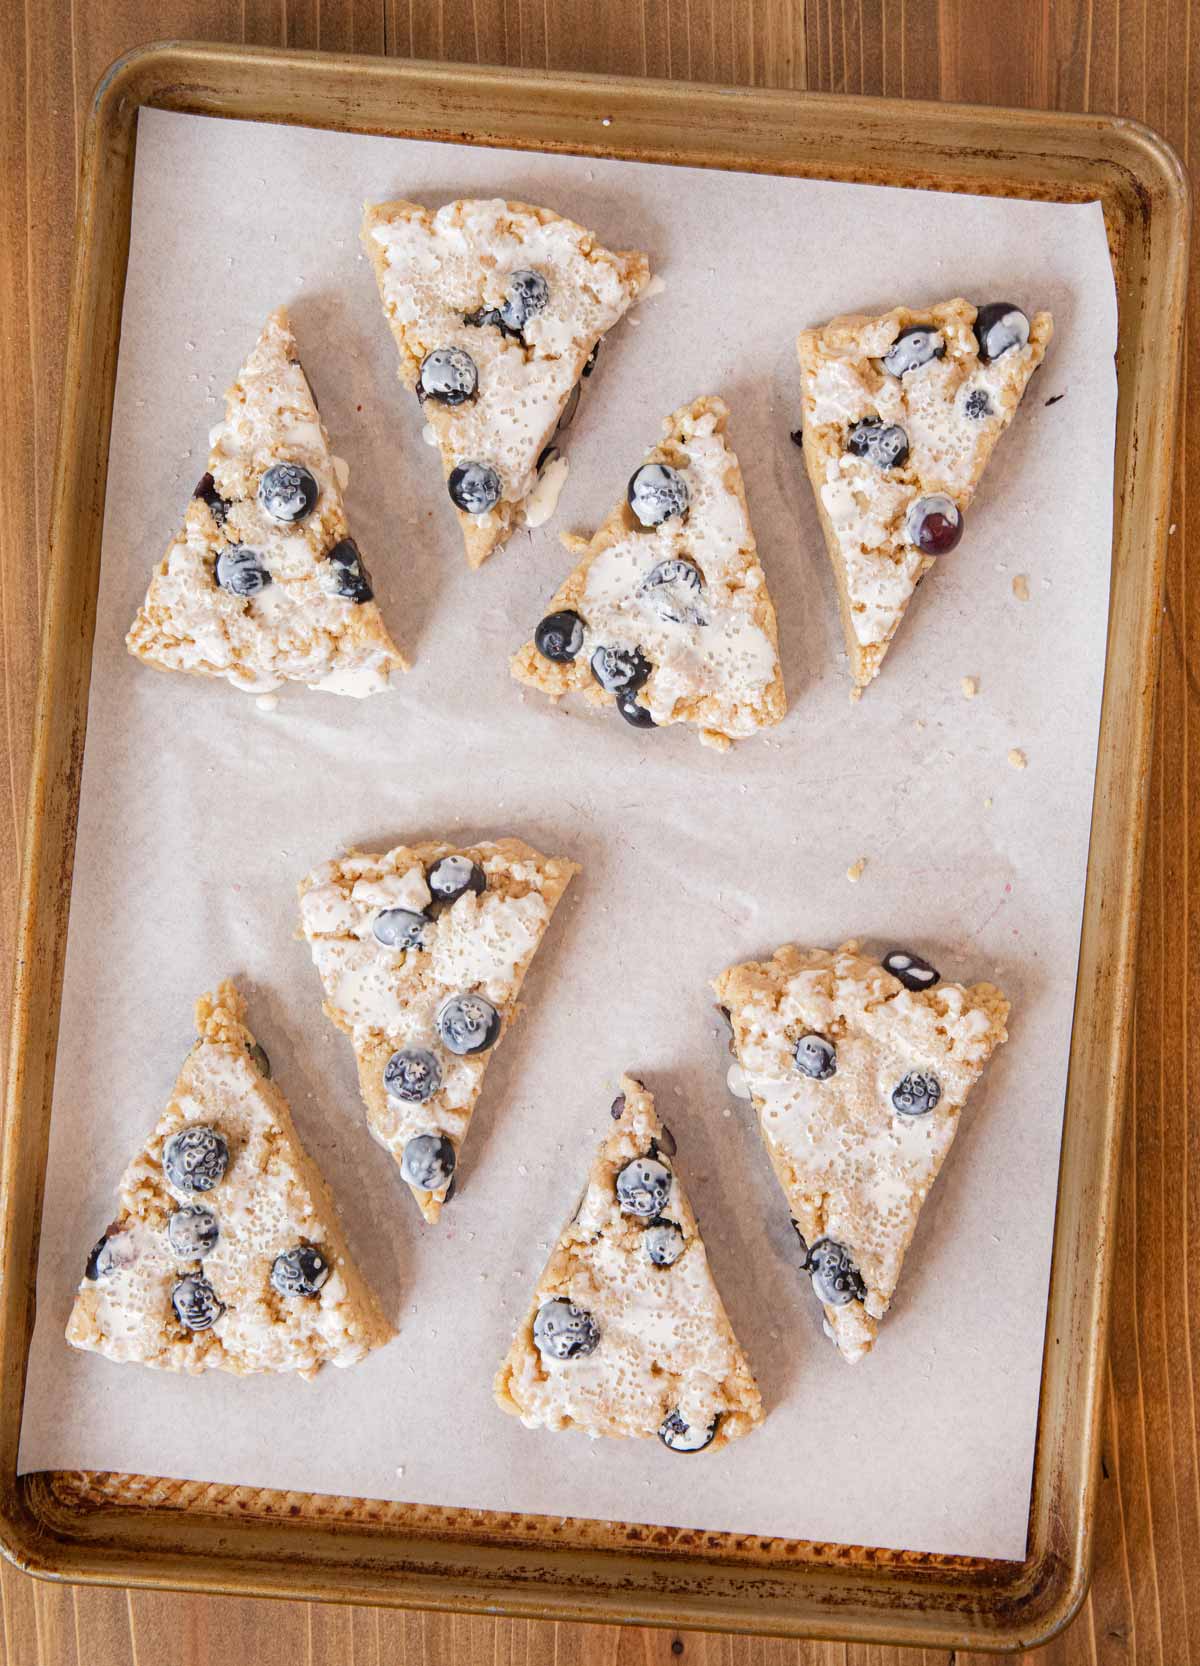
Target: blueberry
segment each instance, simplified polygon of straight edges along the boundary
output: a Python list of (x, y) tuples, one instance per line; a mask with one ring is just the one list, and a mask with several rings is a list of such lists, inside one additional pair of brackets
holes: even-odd
[(270, 1079), (272, 1072), (269, 1057), (261, 1044), (255, 1041), (252, 1045), (248, 1045), (247, 1050), (251, 1059), (259, 1073), (266, 1079)]
[(229, 501), (224, 499), (216, 489), (213, 474), (206, 472), (194, 488), (193, 497), (205, 502), (218, 527), (223, 527), (230, 505)]
[(915, 1117), (927, 1114), (936, 1107), (941, 1097), (941, 1085), (936, 1075), (931, 1072), (908, 1072), (893, 1091), (891, 1097), (894, 1109), (903, 1116)]
[(569, 428), (575, 419), (582, 394), (581, 382), (577, 381), (573, 386), (556, 424), (555, 430), (556, 434)]
[(381, 911), (376, 917), (372, 925), (372, 934), (378, 942), (388, 947), (405, 951), (417, 949), (423, 946), (422, 939), (426, 928), (433, 923), (428, 914), (397, 907)]
[(318, 499), (320, 486), (308, 467), (293, 463), (277, 463), (268, 468), (261, 479), (258, 491), (258, 501), (266, 513), (275, 521), (287, 524), (299, 522), (311, 513)]
[(964, 414), (968, 419), (978, 421), (994, 413), (990, 398), (986, 390), (979, 388), (968, 391), (963, 406)]
[(521, 333), (532, 318), (543, 311), (549, 303), (550, 291), (545, 278), (535, 270), (521, 269), (511, 273), (505, 298), (499, 310), (500, 321), (510, 332)]
[(478, 371), (474, 360), (464, 349), (456, 347), (435, 348), (424, 359), (419, 370), (417, 392), (419, 399), (433, 398), (436, 402), (452, 407), (460, 405), (474, 396), (478, 388)]
[(272, 582), (259, 551), (240, 545), (226, 545), (217, 557), (214, 572), (215, 581), (221, 588), (238, 597), (249, 598), (256, 596)]
[(641, 1218), (652, 1219), (660, 1214), (669, 1199), (672, 1180), (671, 1171), (653, 1156), (634, 1158), (620, 1170), (616, 1177), (615, 1188), (621, 1212)]
[(327, 1281), (332, 1270), (327, 1259), (319, 1248), (306, 1244), (301, 1244), (277, 1255), (273, 1262), (270, 1275), (271, 1287), (284, 1298), (316, 1297)]
[(623, 691), (616, 696), (616, 708), (622, 718), (634, 728), (647, 729), (658, 727), (650, 711), (638, 702), (631, 692)]
[(212, 1284), (201, 1275), (191, 1274), (177, 1282), (171, 1291), (171, 1301), (178, 1321), (185, 1329), (195, 1332), (210, 1329), (226, 1310), (225, 1305), (218, 1298)]
[(675, 1263), (683, 1253), (686, 1246), (684, 1235), (680, 1227), (674, 1222), (663, 1219), (654, 1219), (646, 1229), (643, 1238), (644, 1249), (649, 1260), (656, 1266), (669, 1267)]
[(224, 1136), (212, 1125), (198, 1123), (189, 1125), (168, 1138), (163, 1147), (162, 1166), (167, 1180), (176, 1190), (186, 1193), (202, 1193), (210, 1191), (222, 1180), (229, 1162), (229, 1148)]
[(436, 1192), (449, 1185), (454, 1175), (456, 1164), (456, 1152), (452, 1143), (445, 1135), (428, 1133), (415, 1136), (406, 1142), (401, 1163), (401, 1174), (406, 1182), (420, 1189)]
[(943, 494), (932, 494), (916, 499), (911, 505), (906, 518), (905, 531), (908, 541), (928, 555), (942, 555), (954, 549), (960, 541), (963, 529), (963, 516), (951, 498)]
[(593, 677), (607, 692), (631, 694), (642, 687), (649, 677), (652, 667), (639, 648), (602, 647), (596, 649), (591, 658), (590, 665)]
[(371, 601), (374, 595), (371, 579), (355, 542), (351, 537), (339, 541), (324, 559), (321, 577), (322, 586), (326, 593), (359, 604)]
[(809, 1252), (808, 1265), (814, 1292), (821, 1303), (828, 1306), (843, 1306), (854, 1300), (863, 1301), (866, 1295), (866, 1287), (846, 1247), (832, 1238), (825, 1237), (816, 1241)]
[(910, 447), (907, 434), (900, 425), (886, 424), (877, 416), (860, 420), (851, 425), (847, 439), (847, 450), (856, 456), (866, 459), (880, 469), (885, 469), (902, 466), (908, 459)]
[(482, 868), (468, 856), (456, 854), (442, 857), (427, 870), (427, 882), (435, 902), (452, 903), (469, 891), (475, 894), (482, 894), (486, 889), (487, 880)]
[(719, 1413), (706, 1428), (694, 1429), (687, 1424), (677, 1408), (669, 1414), (657, 1431), (658, 1437), (667, 1448), (674, 1452), (693, 1453), (704, 1450), (714, 1439), (720, 1419)]
[(619, 1121), (624, 1114), (627, 1102), (625, 1094), (621, 1093), (615, 1097), (610, 1106), (610, 1115), (614, 1121)]
[(565, 1298), (556, 1298), (543, 1303), (536, 1315), (533, 1326), (534, 1341), (540, 1353), (555, 1360), (569, 1360), (590, 1355), (600, 1342), (600, 1330), (594, 1317)]
[(446, 998), (438, 1010), (435, 1021), (440, 1037), (449, 1051), (459, 1056), (468, 1056), (490, 1049), (498, 1039), (501, 1028), (501, 1016), (496, 1007), (483, 996), (475, 993), (464, 993)]
[(627, 492), (629, 506), (644, 529), (656, 527), (673, 517), (682, 516), (687, 510), (689, 502), (689, 491), (683, 475), (669, 465), (653, 463), (641, 466), (630, 479)]
[(437, 1093), (441, 1086), (442, 1074), (439, 1062), (430, 1050), (418, 1048), (406, 1048), (393, 1053), (384, 1067), (383, 1078), (385, 1091), (390, 1098), (406, 1103), (423, 1103)]
[(703, 602), (704, 577), (698, 566), (687, 558), (672, 558), (657, 563), (637, 587), (637, 596), (648, 601), (656, 615), (664, 621), (695, 626), (707, 626), (708, 614)]
[(107, 1231), (96, 1243), (89, 1255), (85, 1267), (85, 1277), (92, 1282), (107, 1277), (122, 1263), (114, 1253), (109, 1235)]
[(193, 1204), (183, 1206), (175, 1210), (168, 1221), (167, 1233), (170, 1246), (175, 1255), (185, 1260), (201, 1259), (215, 1247), (220, 1235), (219, 1225), (215, 1213), (205, 1205)]
[(534, 641), (538, 652), (544, 657), (556, 663), (570, 663), (577, 657), (583, 646), (585, 625), (579, 614), (569, 609), (564, 609), (545, 616), (535, 629)]
[(794, 1049), (795, 1063), (803, 1075), (818, 1081), (829, 1080), (837, 1071), (837, 1052), (834, 1044), (818, 1033), (811, 1032), (799, 1037)]
[(905, 949), (895, 948), (890, 950), (883, 956), (882, 967), (910, 991), (919, 991), (933, 987), (940, 979), (940, 974), (929, 962), (913, 952)]
[(992, 302), (979, 309), (974, 325), (981, 361), (989, 362), (999, 358), (1014, 348), (1024, 347), (1029, 342), (1030, 330), (1029, 320), (1022, 310), (1009, 302)]
[(883, 365), (892, 374), (899, 377), (945, 355), (945, 341), (933, 326), (915, 325), (906, 328), (900, 332), (892, 346), (882, 359)]
[(448, 490), (452, 501), (461, 512), (472, 515), (482, 515), (488, 512), (500, 501), (502, 489), (499, 475), (491, 466), (480, 462), (468, 461), (457, 466), (452, 470), (448, 480)]

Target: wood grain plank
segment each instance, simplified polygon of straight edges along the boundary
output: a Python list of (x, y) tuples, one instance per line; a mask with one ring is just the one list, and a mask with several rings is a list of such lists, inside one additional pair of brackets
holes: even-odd
[[(13, 942), (16, 855), (23, 809), (70, 253), (69, 226), (83, 117), (95, 78), (119, 51), (165, 35), (764, 85), (1118, 112), (1159, 126), (1200, 170), (1196, 8), (1160, 0), (576, 0), (46, 0), (13, 0), (0, 10), (0, 392), (0, 739), (0, 948)], [(1200, 1287), (1200, 1116), (1189, 1107), (1190, 1086), (1200, 1081), (1200, 1031), (1189, 1021), (1200, 997), (1200, 908), (1196, 908), (1200, 722), (1195, 719), (1200, 612), (1189, 590), (1188, 476), (1199, 479), (1200, 330), (1192, 329), (1187, 350), (1187, 413), (1181, 436), (1147, 854), (1137, 1032), (1122, 1199), (1097, 1532), (1097, 1578), (1080, 1620), (1050, 1647), (1024, 1658), (1034, 1666), (1193, 1666), (1200, 1658)], [(939, 1666), (981, 1666), (985, 1657), (509, 1621), (39, 1585), (0, 1564), (0, 1666), (423, 1666)], [(1200, 277), (1193, 280), (1191, 319), (1200, 319)]]

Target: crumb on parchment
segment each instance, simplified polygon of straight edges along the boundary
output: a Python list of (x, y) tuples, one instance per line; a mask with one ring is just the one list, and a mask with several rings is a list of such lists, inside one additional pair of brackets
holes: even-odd
[(866, 856), (861, 856), (846, 869), (846, 877), (851, 882), (856, 883), (861, 879), (868, 860)]
[(980, 684), (978, 677), (972, 676), (963, 676), (961, 680), (961, 686), (964, 697), (970, 699), (978, 695)]
[(1026, 769), (1028, 761), (1025, 752), (1017, 748), (1011, 748), (1008, 753), (1008, 762), (1014, 769), (1021, 770)]
[(1028, 601), (1030, 596), (1028, 575), (1022, 573), (1014, 575), (1012, 582), (1012, 591), (1015, 598), (1023, 602)]

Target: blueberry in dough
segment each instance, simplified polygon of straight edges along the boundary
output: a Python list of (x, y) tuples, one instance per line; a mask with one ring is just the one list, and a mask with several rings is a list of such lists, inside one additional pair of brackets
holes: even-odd
[(919, 991), (933, 987), (940, 979), (940, 974), (927, 960), (907, 949), (895, 948), (890, 950), (882, 957), (882, 967), (901, 982), (903, 986), (911, 991)]
[(550, 300), (550, 289), (545, 279), (539, 272), (529, 269), (518, 269), (511, 274), (505, 298), (499, 310), (500, 321), (510, 332), (521, 333), (530, 320), (545, 309)]
[(433, 922), (426, 913), (398, 907), (382, 910), (376, 917), (372, 925), (372, 934), (379, 943), (391, 948), (408, 951), (423, 947), (423, 933)]
[(638, 586), (636, 593), (639, 599), (646, 600), (657, 616), (665, 622), (702, 626), (708, 625), (708, 613), (703, 601), (704, 577), (696, 563), (686, 558), (669, 558), (656, 564)]
[(218, 527), (223, 527), (230, 504), (216, 489), (213, 475), (207, 471), (201, 478), (194, 489), (193, 497), (204, 502), (209, 509)]
[(643, 1246), (648, 1259), (657, 1267), (671, 1267), (683, 1253), (686, 1246), (683, 1232), (676, 1222), (659, 1218), (650, 1222), (643, 1235)]
[(628, 691), (622, 691), (616, 695), (616, 708), (621, 717), (634, 728), (649, 729), (658, 727), (650, 711), (636, 700), (634, 694)]
[(452, 903), (469, 891), (475, 894), (482, 894), (486, 889), (486, 877), (481, 867), (466, 855), (452, 854), (441, 858), (430, 867), (427, 874), (427, 882), (435, 902)]
[(810, 1032), (800, 1037), (795, 1045), (794, 1052), (795, 1063), (803, 1075), (818, 1081), (828, 1080), (837, 1072), (837, 1047), (825, 1037), (815, 1032)]
[(638, 647), (630, 648), (602, 646), (593, 651), (590, 662), (591, 672), (597, 683), (608, 692), (632, 694), (644, 685), (653, 669)]
[(594, 1351), (600, 1340), (599, 1328), (592, 1314), (563, 1298), (555, 1298), (542, 1304), (535, 1317), (533, 1327), (534, 1342), (541, 1354), (553, 1359), (563, 1361), (586, 1356)]
[(272, 1071), (270, 1061), (265, 1049), (258, 1041), (247, 1047), (250, 1058), (260, 1075), (267, 1079), (271, 1079)]
[(108, 1277), (119, 1264), (112, 1250), (109, 1234), (106, 1232), (93, 1247), (88, 1257), (85, 1267), (85, 1277), (92, 1282)]
[(209, 1280), (198, 1274), (191, 1274), (177, 1282), (171, 1291), (171, 1302), (179, 1323), (187, 1330), (197, 1332), (210, 1329), (226, 1310)]
[(686, 1423), (678, 1409), (670, 1412), (658, 1430), (658, 1438), (671, 1452), (694, 1453), (704, 1450), (714, 1439), (720, 1419), (719, 1413), (707, 1427), (693, 1428)]
[(438, 1010), (435, 1021), (438, 1032), (448, 1050), (458, 1056), (468, 1056), (484, 1051), (493, 1046), (500, 1034), (501, 1018), (499, 1011), (489, 1000), (477, 993), (465, 993), (448, 997)]
[(220, 1235), (218, 1220), (214, 1212), (204, 1205), (192, 1204), (175, 1209), (168, 1222), (167, 1234), (170, 1246), (175, 1255), (184, 1260), (201, 1259), (215, 1247)]
[(316, 1296), (328, 1280), (331, 1270), (328, 1260), (319, 1248), (306, 1244), (300, 1244), (277, 1255), (273, 1262), (270, 1275), (271, 1286), (279, 1295), (289, 1299)]
[(832, 1238), (824, 1237), (813, 1243), (808, 1258), (808, 1270), (811, 1274), (813, 1290), (820, 1302), (827, 1306), (843, 1306), (854, 1300), (863, 1301), (866, 1295), (866, 1287), (846, 1247)]
[(615, 1190), (622, 1213), (648, 1219), (658, 1216), (668, 1201), (673, 1176), (665, 1164), (650, 1156), (634, 1158), (622, 1168), (616, 1176)]
[(967, 418), (974, 421), (979, 421), (992, 414), (992, 405), (988, 393), (982, 388), (971, 389), (967, 394), (963, 404), (964, 413)]
[(311, 471), (302, 464), (284, 462), (271, 465), (265, 472), (258, 487), (258, 502), (271, 519), (284, 524), (293, 524), (306, 518), (317, 504), (320, 486)]
[(354, 539), (345, 538), (332, 548), (322, 564), (321, 583), (327, 593), (361, 605), (371, 600), (374, 594), (371, 579)]
[(260, 552), (242, 545), (227, 545), (218, 555), (214, 570), (215, 580), (219, 587), (240, 598), (251, 598), (261, 593), (272, 581)]
[(419, 1048), (405, 1048), (393, 1053), (384, 1067), (383, 1078), (385, 1091), (390, 1098), (406, 1103), (423, 1103), (436, 1094), (441, 1085), (442, 1073), (437, 1057), (430, 1050)]
[(900, 377), (944, 355), (947, 347), (943, 338), (934, 326), (914, 325), (902, 330), (882, 360), (884, 367), (893, 375)]
[(452, 470), (448, 479), (448, 491), (452, 501), (459, 510), (470, 515), (482, 515), (488, 513), (500, 501), (502, 490), (500, 478), (496, 470), (488, 464), (476, 461), (467, 461), (458, 465)]
[(563, 609), (547, 615), (539, 622), (534, 634), (535, 647), (542, 656), (556, 663), (570, 663), (577, 657), (584, 644), (584, 621), (578, 613), (570, 609)]
[(974, 325), (980, 359), (984, 362), (994, 361), (1013, 349), (1024, 347), (1029, 342), (1030, 322), (1024, 312), (1012, 302), (990, 302), (979, 309)]
[(401, 1173), (406, 1182), (420, 1189), (436, 1192), (449, 1185), (454, 1175), (456, 1164), (456, 1153), (452, 1142), (442, 1134), (426, 1133), (410, 1138), (405, 1145), (401, 1163)]
[(907, 433), (898, 424), (885, 424), (878, 416), (859, 420), (851, 425), (847, 438), (847, 450), (854, 455), (869, 461), (881, 470), (901, 466), (908, 458), (910, 449)]
[(683, 515), (689, 506), (689, 490), (684, 476), (670, 465), (658, 463), (647, 463), (636, 470), (628, 483), (627, 496), (630, 507), (641, 526), (646, 529), (657, 527), (669, 519)]
[(196, 1123), (187, 1126), (168, 1138), (163, 1147), (162, 1164), (167, 1181), (179, 1191), (186, 1193), (203, 1193), (212, 1190), (223, 1178), (229, 1162), (228, 1144), (219, 1130), (209, 1124)]
[(910, 1117), (922, 1116), (932, 1111), (940, 1101), (941, 1091), (940, 1081), (933, 1072), (908, 1072), (895, 1088), (891, 1096), (893, 1107), (899, 1114)]
[(905, 532), (907, 540), (928, 555), (943, 555), (954, 549), (961, 539), (963, 528), (963, 516), (954, 501), (948, 495), (937, 493), (915, 499), (906, 515)]
[(444, 347), (432, 350), (423, 360), (418, 374), (417, 391), (420, 401), (430, 397), (437, 402), (452, 407), (458, 406), (474, 396), (478, 388), (478, 371), (474, 360), (464, 349), (456, 347)]

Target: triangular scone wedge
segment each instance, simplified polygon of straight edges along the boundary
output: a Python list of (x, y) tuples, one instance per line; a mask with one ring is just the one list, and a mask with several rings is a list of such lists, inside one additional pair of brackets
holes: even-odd
[(921, 1208), (952, 1143), (965, 1100), (995, 1047), (1007, 1039), (1008, 1002), (993, 984), (941, 984), (934, 969), (910, 951), (891, 951), (880, 965), (849, 942), (834, 953), (783, 946), (769, 962), (734, 965), (713, 984), (733, 1029), (733, 1044), (773, 1167), (786, 1195), (816, 1294), (823, 1304), (827, 1331), (846, 1360), (854, 1362), (868, 1352), (893, 1295)]
[(786, 713), (775, 612), (757, 553), (739, 463), (726, 438), (729, 410), (721, 399), (710, 395), (676, 411), (663, 424), (664, 437), (632, 475), (627, 493), (588, 542), (563, 540), (582, 557), (550, 603), (534, 637), (512, 659), (513, 677), (556, 698), (571, 690), (582, 691), (595, 703), (611, 704), (637, 728), (687, 722), (697, 726), (701, 741), (722, 750), (761, 728), (778, 723)]
[(333, 455), (283, 307), (272, 313), (227, 395), (225, 420), (212, 431), (207, 469), (187, 507), (183, 528), (157, 568), (126, 640), (130, 653), (155, 668), (225, 678), (238, 689), (257, 694), (290, 682), (358, 697), (386, 688), (390, 673), (408, 665), (387, 631), (358, 548), (349, 535), (343, 496), (349, 468)]
[(565, 859), (544, 856), (514, 837), (465, 847), (435, 840), (374, 855), (354, 851), (318, 867), (299, 884), (301, 923), (325, 989), (324, 1011), (352, 1039), (371, 1133), (393, 1155), (425, 1219), (434, 1224), (452, 1189), (458, 1159), (493, 1049), (515, 1018), (521, 983), (576, 865)]
[(797, 345), (801, 372), (803, 449), (836, 582), (850, 666), (857, 688), (864, 688), (876, 675), (916, 587), (937, 556), (952, 550), (962, 533), (965, 514), (996, 442), (1012, 419), (1031, 375), (1041, 362), (1053, 331), (1051, 314), (1040, 311), (1030, 321), (1010, 303), (994, 303), (979, 310), (960, 297), (921, 311), (900, 307), (877, 319), (852, 314), (800, 334)]
[(268, 1057), (244, 1023), (245, 1002), (228, 980), (196, 1003), (197, 1040), (180, 1071), (171, 1101), (120, 1183), (118, 1215), (92, 1250), (66, 1330), (68, 1343), (118, 1361), (195, 1374), (213, 1368), (240, 1374), (294, 1371), (309, 1379), (325, 1364), (351, 1366), (395, 1335), (351, 1258), (329, 1189), (299, 1142), (284, 1095), (270, 1075)]
[(530, 1308), (493, 1383), (496, 1402), (530, 1428), (578, 1429), (593, 1437), (659, 1437), (672, 1451), (691, 1452), (720, 1447), (752, 1430), (764, 1417), (758, 1386), (731, 1326), (712, 1275), (697, 1222), (674, 1167), (675, 1141), (657, 1117), (652, 1097), (638, 1081), (625, 1075), (610, 1109), (614, 1126), (601, 1143), (575, 1214), (564, 1229), (536, 1285)]
[(638, 251), (612, 252), (596, 242), (590, 232), (542, 207), (492, 199), (454, 201), (433, 212), (402, 199), (365, 208), (362, 235), (400, 354), (400, 379), (417, 394), (459, 518), (469, 564), (476, 568), (521, 525), (540, 525), (550, 514), (566, 468), (559, 462), (532, 502), (549, 444), (605, 333), (615, 325), (651, 280), (646, 256)]

